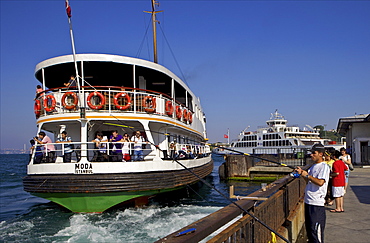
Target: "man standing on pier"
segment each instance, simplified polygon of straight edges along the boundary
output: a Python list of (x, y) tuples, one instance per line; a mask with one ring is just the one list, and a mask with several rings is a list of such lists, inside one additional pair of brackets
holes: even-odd
[(311, 150), (311, 157), (314, 163), (306, 172), (299, 167), (295, 170), (304, 178), (307, 183), (305, 190), (305, 195), (304, 199), (305, 205), (305, 223), (308, 239), (310, 243), (324, 243), (324, 230), (326, 221), (325, 206), (324, 208), (325, 201), (325, 197), (327, 192), (327, 188), (329, 179), (330, 169), (328, 165), (324, 161), (323, 157), (325, 150), (324, 146), (321, 144), (314, 144)]

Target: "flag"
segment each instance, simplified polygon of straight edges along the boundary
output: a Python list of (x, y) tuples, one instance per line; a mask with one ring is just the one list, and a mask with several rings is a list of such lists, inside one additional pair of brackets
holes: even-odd
[(224, 134), (224, 138), (229, 138), (228, 135)]
[(65, 1), (66, 11), (68, 18), (71, 18), (71, 8), (69, 4), (69, 1), (67, 0)]

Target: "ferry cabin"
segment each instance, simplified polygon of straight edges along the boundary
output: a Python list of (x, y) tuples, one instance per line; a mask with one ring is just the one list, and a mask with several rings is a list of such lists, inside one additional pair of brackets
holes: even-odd
[[(192, 92), (183, 81), (163, 66), (144, 60), (122, 56), (103, 54), (77, 54), (77, 68), (79, 72), (75, 82), (69, 88), (64, 85), (75, 72), (75, 68), (72, 55), (62, 56), (46, 60), (36, 65), (35, 76), (48, 89), (36, 99), (34, 106), (39, 131), (43, 130), (51, 133), (54, 142), (63, 130), (67, 131), (75, 145), (75, 150), (79, 150), (81, 158), (74, 157), (76, 159), (89, 160), (93, 155), (94, 145), (92, 141), (98, 131), (109, 138), (113, 129), (118, 131), (122, 136), (125, 131), (131, 137), (138, 129), (149, 143), (144, 151), (146, 160), (159, 159), (165, 159), (169, 153), (169, 143), (175, 140), (178, 149), (187, 145), (191, 147), (194, 153), (207, 154), (209, 149), (203, 142), (206, 138), (205, 119), (199, 100)], [(57, 161), (60, 161), (63, 153), (63, 147), (59, 144)]]

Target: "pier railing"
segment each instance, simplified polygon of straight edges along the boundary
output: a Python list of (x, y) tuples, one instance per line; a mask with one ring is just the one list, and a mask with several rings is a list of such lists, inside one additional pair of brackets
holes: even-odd
[[(172, 242), (198, 242), (206, 237), (211, 238), (207, 242), (213, 243), (230, 242), (268, 242), (272, 240), (271, 232), (261, 224), (247, 214), (243, 214), (241, 210), (233, 204), (227, 206), (175, 232), (160, 239), (157, 243)], [(248, 197), (266, 197), (269, 199), (256, 205), (256, 201), (243, 199), (235, 202), (240, 206), (266, 224), (276, 232), (281, 232), (283, 227), (288, 224), (290, 217), (294, 214), (296, 209), (303, 198), (305, 185), (303, 178), (294, 179), (289, 176), (273, 181), (267, 188), (265, 192), (261, 190), (248, 195)], [(213, 235), (215, 231), (240, 216), (242, 217), (216, 235)], [(191, 228), (196, 229), (191, 233), (180, 236), (176, 236), (180, 233)]]

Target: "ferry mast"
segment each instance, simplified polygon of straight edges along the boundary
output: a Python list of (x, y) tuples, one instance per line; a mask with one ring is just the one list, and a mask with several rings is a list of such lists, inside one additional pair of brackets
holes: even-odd
[(156, 23), (160, 21), (156, 20), (156, 14), (164, 11), (155, 11), (156, 6), (159, 6), (159, 2), (155, 0), (151, 0), (152, 4), (152, 11), (143, 11), (146, 13), (151, 13), (152, 17), (153, 36), (153, 45), (154, 59), (154, 63), (158, 63), (157, 50), (157, 45), (156, 28)]

